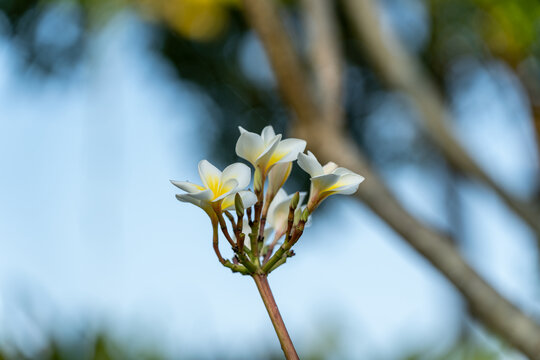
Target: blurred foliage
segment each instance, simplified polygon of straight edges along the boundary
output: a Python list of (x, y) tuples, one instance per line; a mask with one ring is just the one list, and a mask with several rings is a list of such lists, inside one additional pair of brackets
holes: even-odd
[[(31, 352), (26, 349), (21, 349), (14, 346), (6, 346), (0, 347), (0, 360), (126, 360), (130, 359), (137, 360), (160, 360), (173, 359), (196, 360), (200, 359), (239, 360), (253, 360), (253, 357), (242, 357), (235, 355), (216, 354), (204, 356), (193, 354), (174, 355), (167, 354), (155, 347), (145, 348), (131, 342), (121, 341), (116, 340), (111, 334), (105, 331), (101, 331), (91, 335), (79, 336), (72, 339), (50, 337), (45, 345), (37, 351)], [(405, 360), (491, 360), (500, 359), (501, 353), (471, 339), (463, 339), (441, 354), (436, 354), (430, 348), (401, 358)], [(343, 358), (344, 355), (339, 353), (336, 347), (338, 334), (327, 333), (325, 339), (320, 339), (309, 349), (301, 349), (302, 359), (311, 360), (319, 360)], [(279, 349), (261, 354), (257, 354), (257, 360), (281, 360), (283, 356)], [(377, 359), (382, 358), (375, 354), (370, 358)]]
[[(273, 124), (282, 131), (287, 118), (286, 111), (279, 99), (273, 86), (268, 87), (260, 86), (248, 76), (242, 62), (242, 52), (250, 38), (246, 25), (239, 11), (232, 9), (229, 14), (230, 18), (234, 19), (228, 28), (226, 35), (218, 40), (203, 42), (199, 42), (179, 36), (177, 32), (169, 28), (160, 28), (162, 40), (156, 50), (165, 56), (177, 72), (179, 78), (191, 82), (197, 86), (208, 96), (209, 107), (212, 117), (211, 121), (218, 126), (210, 126), (203, 124), (206, 133), (214, 128), (216, 132), (209, 134), (212, 139), (209, 143), (214, 146), (211, 150), (224, 162), (230, 162), (235, 159), (234, 154), (220, 151), (222, 144), (232, 144), (232, 139), (238, 136), (238, 129), (230, 124), (237, 124), (252, 128), (262, 129), (268, 122)], [(222, 158), (227, 155), (231, 158)]]
[[(154, 47), (155, 51), (172, 64), (180, 80), (192, 83), (200, 93), (206, 96), (205, 105), (211, 117), (207, 120), (217, 126), (201, 123), (201, 129), (222, 129), (211, 133), (210, 150), (222, 164), (233, 160), (231, 153), (219, 151), (222, 146), (232, 147), (237, 131), (232, 124), (239, 124), (257, 131), (270, 122), (280, 131), (285, 131), (289, 114), (279, 98), (273, 81), (251, 69), (254, 64), (264, 69), (264, 55), (256, 55), (259, 45), (243, 19), (241, 2), (237, 0), (52, 0), (45, 1), (17, 0), (0, 0), (0, 10), (5, 14), (10, 34), (28, 65), (47, 73), (57, 74), (65, 72), (81, 58), (93, 29), (103, 24), (122, 8), (134, 10), (152, 25), (157, 40)], [(438, 82), (442, 93), (448, 93), (448, 74), (452, 66), (463, 57), (473, 56), (483, 61), (494, 56), (516, 68), (524, 59), (539, 56), (539, 34), (540, 2), (533, 0), (525, 0), (494, 2), (485, 0), (423, 0), (429, 22), (429, 33), (424, 45), (420, 47), (421, 57)], [(381, 166), (390, 165), (399, 162), (440, 163), (441, 159), (432, 144), (415, 130), (407, 129), (395, 132), (389, 137), (370, 123), (370, 115), (378, 111), (386, 111), (389, 103), (401, 113), (407, 113), (406, 101), (386, 90), (366, 60), (344, 15), (340, 2), (336, 1), (335, 6), (340, 16), (339, 25), (346, 56), (346, 113), (349, 130), (374, 164)], [(300, 49), (305, 51), (300, 4), (296, 1), (287, 1), (288, 10), (285, 19)], [(396, 0), (387, 0), (386, 6), (392, 7)], [(527, 76), (540, 79), (539, 72)]]
[(540, 1), (534, 0), (500, 1), (478, 0), (429, 0), (429, 5), (431, 32), (430, 45), (424, 49), (428, 67), (436, 69), (440, 79), (444, 75), (450, 64), (465, 56), (472, 56), (481, 59), (496, 57), (514, 67), (530, 56), (540, 56)]
[(228, 27), (232, 19), (230, 14), (229, 7), (238, 7), (240, 0), (136, 0), (141, 6), (142, 13), (152, 18), (163, 21), (181, 36), (187, 38), (199, 41), (209, 41), (214, 39), (223, 33)]

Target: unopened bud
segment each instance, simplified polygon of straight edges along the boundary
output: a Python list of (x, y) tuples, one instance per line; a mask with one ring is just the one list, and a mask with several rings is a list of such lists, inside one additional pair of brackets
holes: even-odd
[(262, 171), (257, 167), (254, 174), (254, 189), (256, 193), (257, 193), (263, 190), (264, 186)]
[(308, 220), (310, 213), (307, 208), (305, 209), (304, 210), (302, 214), (301, 221), (305, 223)]
[(298, 206), (299, 200), (299, 192), (296, 192), (293, 196), (290, 203), (290, 208), (294, 209)]
[(235, 198), (235, 205), (236, 211), (238, 218), (242, 218), (244, 214), (244, 207), (242, 199), (239, 193), (236, 193)]

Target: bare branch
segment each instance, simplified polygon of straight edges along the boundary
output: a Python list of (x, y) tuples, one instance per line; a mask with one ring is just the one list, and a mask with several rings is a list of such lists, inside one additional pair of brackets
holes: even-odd
[(279, 19), (278, 10), (273, 1), (263, 0), (244, 0), (244, 6), (246, 13), (246, 17), (263, 43), (284, 100), (293, 110), (297, 116), (299, 123), (306, 123), (318, 116), (318, 111), (310, 93), (310, 89), (307, 85), (307, 78), (288, 35), (281, 21), (275, 23), (273, 19)]
[(358, 36), (362, 41), (362, 47), (371, 58), (373, 64), (388, 83), (392, 86), (410, 96), (421, 114), (421, 118), (428, 132), (442, 150), (451, 163), (463, 172), (480, 180), (492, 188), (518, 216), (522, 218), (536, 233), (540, 238), (540, 212), (531, 205), (514, 197), (507, 192), (488, 175), (469, 155), (456, 139), (452, 131), (447, 125), (450, 115), (438, 91), (416, 60), (401, 45), (390, 29), (381, 26), (376, 4), (371, 0), (344, 0), (349, 15)]
[(532, 359), (540, 359), (540, 327), (532, 320), (500, 295), (467, 264), (449, 239), (420, 223), (403, 208), (378, 177), (368, 166), (354, 144), (334, 129), (330, 127), (322, 129), (321, 126), (304, 129), (303, 135), (310, 139), (310, 144), (319, 157), (326, 161), (335, 161), (344, 166), (365, 176), (366, 180), (359, 188), (356, 196), (366, 204), (413, 247), (427, 259), (449, 279), (464, 296), (470, 306), (472, 314), (479, 320), (501, 336)]
[[(268, 55), (282, 89), (289, 87), (288, 91), (281, 90), (285, 100), (296, 114), (299, 120), (296, 129), (297, 134), (310, 140), (310, 145), (323, 160), (333, 160), (365, 176), (367, 180), (360, 187), (357, 197), (365, 203), (454, 284), (467, 301), (473, 313), (482, 322), (532, 359), (540, 359), (540, 327), (533, 321), (500, 295), (488, 284), (468, 265), (448, 239), (422, 224), (410, 215), (398, 202), (369, 167), (356, 146), (333, 126), (319, 121), (320, 116), (305, 81), (306, 75), (299, 74), (294, 85), (285, 77), (276, 74), (289, 74), (303, 71), (284, 29), (273, 1), (259, 0), (245, 0), (246, 15), (260, 36)], [(287, 61), (279, 60), (286, 53)], [(293, 99), (298, 96), (302, 101)], [(362, 4), (366, 0), (357, 0)]]
[(337, 126), (341, 126), (343, 121), (343, 58), (339, 35), (336, 22), (336, 16), (334, 8), (334, 2), (330, 0), (302, 0), (302, 4), (308, 36), (309, 50), (310, 60), (315, 77), (316, 93), (317, 98), (324, 120)]

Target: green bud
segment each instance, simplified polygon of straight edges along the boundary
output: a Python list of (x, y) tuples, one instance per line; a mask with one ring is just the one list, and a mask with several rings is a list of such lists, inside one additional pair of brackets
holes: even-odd
[(310, 213), (307, 208), (305, 209), (304, 210), (302, 214), (301, 221), (305, 223), (308, 220)]
[(254, 189), (256, 193), (261, 191), (264, 189), (264, 185), (262, 171), (257, 167), (254, 174)]
[(239, 193), (236, 193), (235, 198), (235, 206), (237, 215), (239, 218), (243, 217), (244, 211), (244, 207), (242, 199)]
[(290, 204), (290, 208), (294, 209), (298, 206), (299, 200), (299, 192), (296, 192), (292, 198)]

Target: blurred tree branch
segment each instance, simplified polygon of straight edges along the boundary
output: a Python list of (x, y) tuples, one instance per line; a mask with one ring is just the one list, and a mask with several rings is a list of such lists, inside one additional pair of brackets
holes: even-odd
[[(482, 322), (532, 359), (540, 359), (540, 327), (513, 305), (499, 294), (468, 265), (448, 238), (425, 226), (409, 214), (399, 203), (379, 178), (370, 168), (356, 145), (343, 133), (342, 129), (327, 121), (316, 106), (308, 87), (304, 70), (278, 14), (275, 2), (263, 0), (244, 0), (246, 17), (258, 34), (266, 50), (280, 87), (285, 102), (289, 104), (298, 118), (295, 129), (296, 133), (310, 140), (311, 147), (322, 160), (337, 160), (342, 165), (365, 176), (366, 180), (357, 193), (357, 198), (365, 203), (414, 248), (425, 257), (451, 281), (466, 299), (473, 314)], [(453, 139), (446, 133), (440, 140), (448, 141), (445, 146), (450, 150)], [(421, 103), (431, 112), (439, 109), (431, 109), (432, 103)], [(390, 60), (395, 62), (400, 60), (395, 58)], [(471, 161), (473, 167), (477, 166)]]
[(315, 79), (317, 102), (321, 108), (320, 110), (324, 119), (330, 123), (340, 126), (343, 120), (343, 55), (337, 26), (334, 6), (334, 2), (326, 0), (302, 0), (302, 4), (308, 36), (309, 51), (311, 67), (312, 67)]
[(295, 71), (302, 68), (291, 44), (287, 33), (282, 29), (278, 33), (274, 32), (277, 24), (272, 24), (273, 19), (279, 18), (278, 10), (272, 1), (255, 1), (252, 5), (251, 1), (244, 1), (246, 16), (247, 21), (256, 29), (257, 34), (264, 44), (266, 52), (272, 65), (279, 89), (283, 96), (284, 101), (294, 112), (297, 116), (297, 120), (301, 123), (306, 123), (317, 116), (319, 111), (314, 102), (309, 87), (304, 86), (307, 82), (306, 74), (302, 71)]
[(372, 0), (344, 0), (346, 11), (367, 55), (383, 77), (390, 85), (403, 92), (410, 97), (419, 111), (424, 124), (427, 131), (439, 146), (446, 157), (457, 169), (480, 180), (494, 190), (516, 214), (522, 218), (536, 234), (540, 242), (540, 213), (532, 204), (526, 203), (509, 194), (488, 175), (470, 156), (459, 143), (452, 131), (447, 125), (450, 115), (436, 87), (423, 71), (419, 63), (401, 45), (391, 30), (381, 26), (379, 13), (375, 4)]

